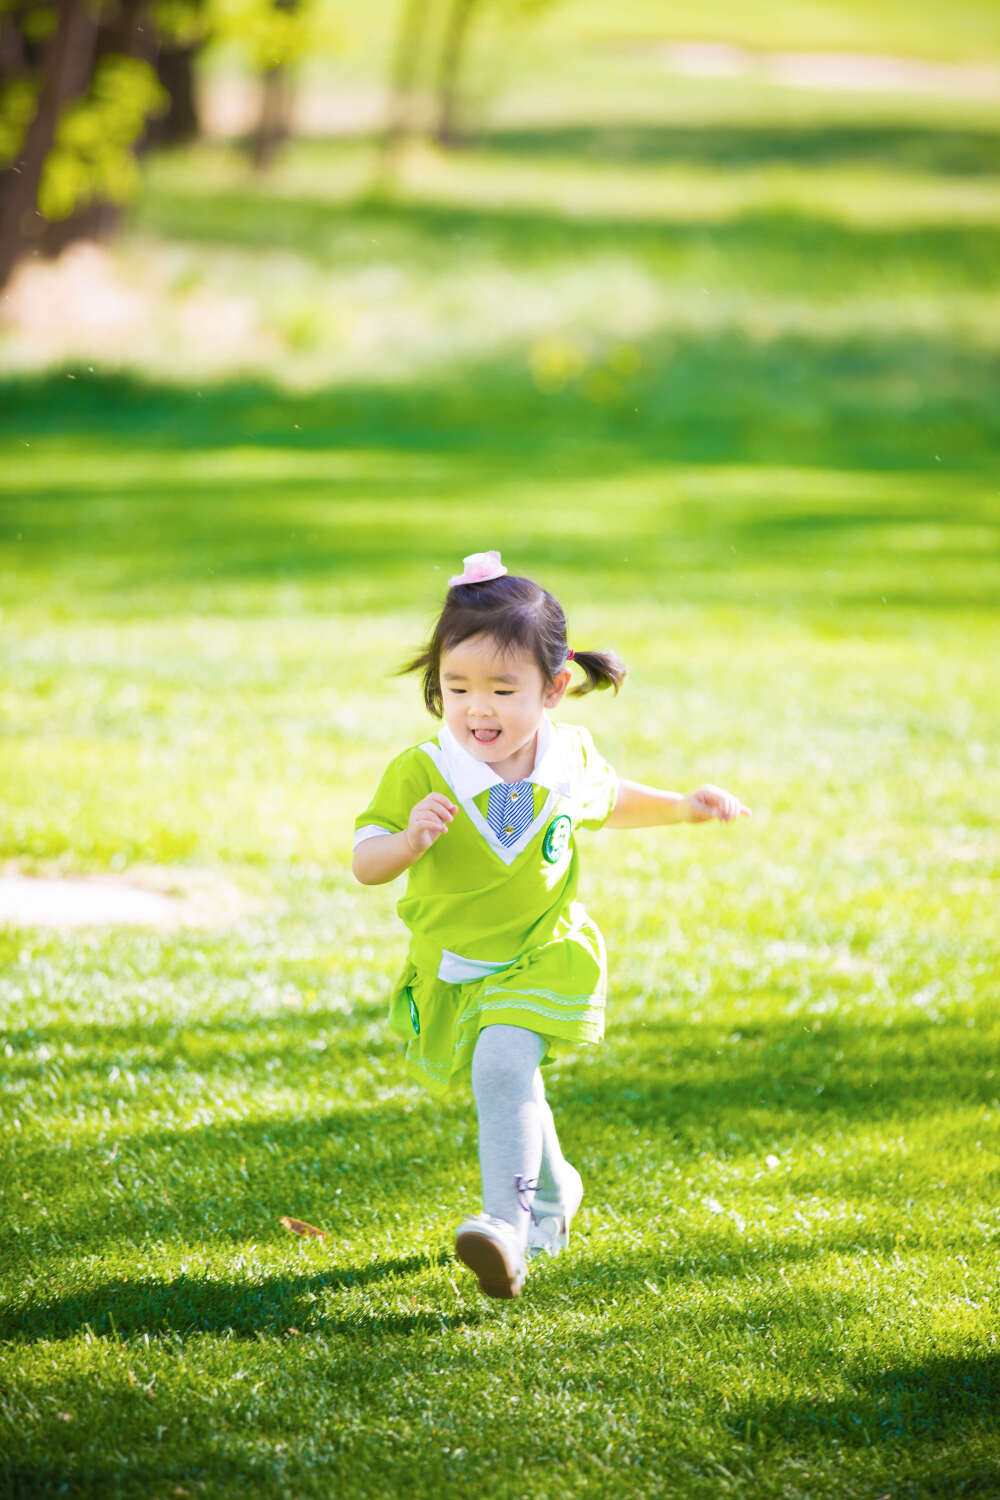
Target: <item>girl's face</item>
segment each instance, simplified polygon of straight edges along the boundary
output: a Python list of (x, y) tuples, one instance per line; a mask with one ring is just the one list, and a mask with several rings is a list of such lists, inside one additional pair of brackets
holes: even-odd
[(521, 755), (521, 763), (514, 766), (520, 778), (529, 774), (534, 762), (534, 741), (545, 710), (559, 703), (572, 677), (568, 669), (559, 673), (553, 683), (546, 683), (534, 658), (526, 653), (503, 654), (493, 637), (480, 633), (441, 653), (440, 678), (445, 722), (461, 745), (477, 759), (496, 768)]

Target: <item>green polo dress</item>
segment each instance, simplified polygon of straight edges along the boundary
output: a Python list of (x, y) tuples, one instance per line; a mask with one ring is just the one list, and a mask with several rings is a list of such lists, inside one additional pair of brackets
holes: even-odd
[[(577, 828), (599, 829), (615, 806), (618, 779), (584, 727), (547, 720), (552, 733), (545, 762), (549, 785), (532, 782), (534, 818), (513, 851), (503, 851), (487, 822), (488, 789), (463, 801), (455, 791), (455, 761), (442, 752), (449, 732), (404, 751), (387, 766), (371, 803), (355, 821), (356, 836), (404, 831), (413, 806), (430, 792), (440, 792), (459, 806), (448, 829), (408, 871), (406, 889), (396, 908), (411, 935), (406, 961), (395, 983), (389, 1005), (390, 1026), (406, 1041), (405, 1070), (440, 1097), (467, 1080), (479, 1030), (500, 1023), (525, 1027), (548, 1039), (545, 1064), (579, 1044), (593, 1044), (603, 1039), (607, 973), (604, 939), (576, 896), (578, 876)], [(440, 975), (466, 971), (478, 964), (485, 970), (479, 977), (458, 982)]]

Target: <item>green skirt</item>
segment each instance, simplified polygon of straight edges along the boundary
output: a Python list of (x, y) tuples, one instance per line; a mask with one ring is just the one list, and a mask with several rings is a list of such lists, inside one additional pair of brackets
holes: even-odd
[(559, 918), (552, 938), (498, 971), (465, 983), (447, 983), (408, 959), (393, 989), (389, 1015), (391, 1027), (406, 1040), (405, 1067), (410, 1075), (420, 1080), (431, 1093), (442, 1097), (469, 1080), (472, 1058), (479, 1032), (491, 1024), (517, 1025), (543, 1036), (549, 1043), (543, 1065), (581, 1044), (593, 1044), (603, 1040), (607, 974), (606, 952), (602, 934), (578, 901), (572, 901)]

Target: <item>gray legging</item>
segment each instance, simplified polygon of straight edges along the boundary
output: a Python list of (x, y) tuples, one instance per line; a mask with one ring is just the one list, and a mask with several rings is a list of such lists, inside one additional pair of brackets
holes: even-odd
[(529, 1207), (536, 1182), (540, 1197), (558, 1200), (566, 1164), (558, 1140), (539, 1065), (548, 1045), (544, 1037), (523, 1028), (498, 1023), (480, 1031), (471, 1064), (471, 1081), (477, 1109), (484, 1212), (508, 1221), (519, 1232), (522, 1249), (526, 1243), (530, 1220)]

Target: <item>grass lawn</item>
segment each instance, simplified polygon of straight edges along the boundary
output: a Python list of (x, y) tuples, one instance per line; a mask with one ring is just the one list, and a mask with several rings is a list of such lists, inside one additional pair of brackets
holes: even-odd
[[(862, 103), (691, 83), (653, 119), (568, 127), (508, 123), (453, 160), (420, 148), (374, 191), (366, 142), (300, 142), (261, 184), (221, 145), (159, 158), (109, 268), (134, 299), (128, 343), (75, 328), (54, 359), (8, 336), (0, 401), (0, 857), (36, 874), (158, 870), (238, 885), (248, 904), (230, 926), (69, 931), (0, 927), (4, 1137), (0, 1330), (0, 1493), (14, 1497), (465, 1497), (485, 1480), (499, 1495), (898, 1500), (1000, 1495), (998, 764), (998, 122), (984, 104)], [(548, 1089), (563, 1142), (586, 1184), (568, 1255), (535, 1270), (517, 1303), (489, 1303), (451, 1254), (454, 1226), (479, 1204), (475, 1120), (468, 1090), (440, 1106), (405, 1079), (384, 1009), (406, 945), (394, 909), (403, 884), (363, 889), (350, 876), (351, 827), (389, 757), (429, 733), (416, 681), (392, 673), (422, 640), (462, 554), (491, 546), (561, 596), (577, 649), (615, 643), (631, 669), (620, 696), (567, 700), (555, 717), (585, 723), (623, 775), (685, 791), (707, 779), (732, 787), (755, 811), (749, 824), (582, 835), (583, 897), (607, 937), (612, 978), (606, 1042), (550, 1070)], [(322, 1226), (323, 1241), (288, 1235), (282, 1214)]]

